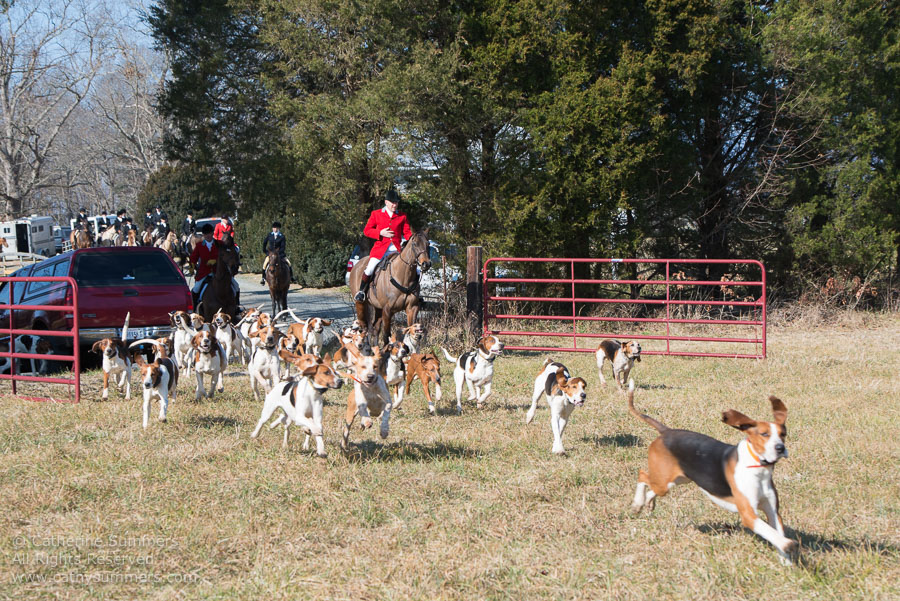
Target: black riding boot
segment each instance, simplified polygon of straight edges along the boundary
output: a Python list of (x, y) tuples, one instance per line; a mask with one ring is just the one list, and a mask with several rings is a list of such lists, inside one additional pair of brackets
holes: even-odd
[(198, 293), (192, 290), (191, 292), (194, 312), (195, 310), (196, 312), (198, 304), (199, 298), (199, 297)]
[(366, 300), (366, 297), (372, 276), (363, 273), (359, 289), (353, 299), (357, 302), (362, 302)]

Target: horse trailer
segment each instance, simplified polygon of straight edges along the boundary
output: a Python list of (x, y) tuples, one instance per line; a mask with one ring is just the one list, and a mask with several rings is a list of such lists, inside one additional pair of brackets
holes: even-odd
[(31, 215), (31, 216), (0, 223), (0, 236), (6, 240), (6, 250), (10, 252), (29, 253), (37, 254), (47, 257), (55, 254), (55, 245), (53, 237), (53, 228), (55, 224), (53, 218), (49, 216), (43, 216)]

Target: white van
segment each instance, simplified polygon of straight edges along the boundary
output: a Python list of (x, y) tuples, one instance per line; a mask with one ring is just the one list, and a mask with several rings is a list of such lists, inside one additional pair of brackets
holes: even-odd
[(4, 250), (8, 252), (33, 253), (48, 257), (56, 253), (53, 235), (54, 219), (49, 216), (43, 216), (31, 215), (31, 216), (0, 223), (0, 235), (6, 240), (7, 244)]

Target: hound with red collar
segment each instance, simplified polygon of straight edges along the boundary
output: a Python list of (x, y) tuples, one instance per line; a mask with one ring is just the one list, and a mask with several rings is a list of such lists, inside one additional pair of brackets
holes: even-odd
[[(779, 459), (788, 457), (785, 445), (787, 410), (783, 402), (774, 396), (769, 396), (774, 418), (772, 422), (756, 421), (732, 409), (722, 413), (722, 422), (747, 433), (747, 438), (736, 445), (730, 445), (696, 432), (672, 429), (636, 410), (633, 403), (633, 380), (628, 392), (629, 411), (659, 432), (660, 436), (650, 444), (648, 456), (648, 471), (641, 470), (631, 510), (638, 514), (645, 506), (653, 510), (656, 497), (663, 497), (674, 485), (694, 481), (717, 506), (740, 514), (742, 524), (775, 546), (782, 563), (790, 565), (799, 543), (786, 537), (779, 509), (779, 501), (773, 480), (774, 466)], [(759, 509), (766, 515), (767, 523), (759, 517)]]
[[(212, 399), (215, 389), (220, 393), (224, 391), (224, 375), (227, 365), (227, 359), (224, 351), (218, 342), (213, 331), (199, 331), (192, 340), (192, 347), (194, 355), (194, 362), (193, 366), (196, 376), (196, 389), (195, 400), (199, 400), (205, 395)], [(203, 378), (207, 374), (210, 379), (209, 393), (205, 391)]]
[(168, 405), (170, 398), (173, 403), (176, 399), (178, 375), (178, 367), (171, 359), (165, 358), (158, 359), (152, 363), (146, 363), (141, 355), (137, 355), (136, 362), (140, 370), (143, 395), (143, 430), (148, 426), (151, 401), (155, 398), (159, 399), (160, 405), (159, 422), (166, 422)]
[(447, 360), (455, 364), (454, 371), (454, 377), (456, 390), (457, 412), (462, 413), (461, 399), (463, 383), (467, 385), (469, 392), (468, 401), (476, 400), (476, 407), (482, 410), (485, 400), (490, 396), (493, 376), (493, 361), (502, 354), (504, 346), (495, 335), (481, 337), (475, 349), (463, 354), (456, 358), (450, 355), (446, 349), (441, 348)]
[(596, 352), (596, 357), (599, 380), (603, 386), (606, 382), (601, 371), (607, 359), (612, 366), (613, 378), (620, 390), (624, 390), (635, 361), (641, 362), (641, 347), (637, 341), (622, 342), (615, 340), (603, 340)]
[(538, 399), (544, 394), (551, 409), (550, 422), (554, 440), (551, 452), (563, 456), (565, 452), (561, 438), (571, 415), (575, 408), (583, 405), (586, 398), (586, 381), (581, 377), (572, 378), (568, 370), (563, 364), (551, 361), (548, 357), (542, 370), (535, 380), (531, 406), (526, 417), (526, 424), (531, 423), (534, 417)]

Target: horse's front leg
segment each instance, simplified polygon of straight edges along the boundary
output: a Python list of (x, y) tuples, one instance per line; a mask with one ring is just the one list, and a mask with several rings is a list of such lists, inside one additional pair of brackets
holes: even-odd
[(381, 335), (379, 345), (382, 346), (388, 344), (390, 341), (392, 318), (392, 314), (390, 309), (386, 308), (382, 310), (380, 327), (379, 331)]

